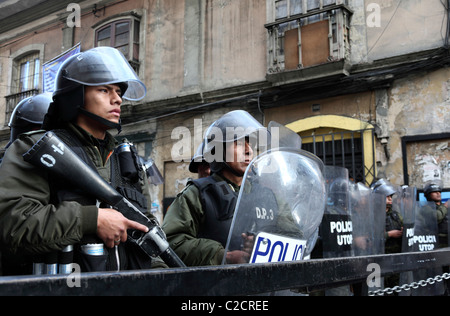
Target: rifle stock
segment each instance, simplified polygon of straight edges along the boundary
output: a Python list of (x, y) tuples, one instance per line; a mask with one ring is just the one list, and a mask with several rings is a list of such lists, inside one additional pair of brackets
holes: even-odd
[(129, 201), (120, 194), (94, 170), (90, 167), (63, 142), (52, 132), (48, 132), (23, 156), (25, 161), (32, 164), (37, 167), (45, 169), (57, 176), (70, 182), (90, 195), (107, 204), (124, 215), (127, 219), (146, 225), (149, 229), (148, 233), (133, 231), (128, 237), (130, 241), (136, 243), (150, 257), (160, 256), (169, 267), (186, 267), (170, 247), (165, 237), (164, 233), (156, 221), (148, 218), (137, 208)]

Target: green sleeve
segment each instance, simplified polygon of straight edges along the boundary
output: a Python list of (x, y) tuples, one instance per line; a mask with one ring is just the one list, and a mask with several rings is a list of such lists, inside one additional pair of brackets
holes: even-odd
[(75, 202), (65, 202), (58, 205), (50, 205), (50, 187), (48, 181), (48, 175), (45, 171), (40, 170), (23, 160), (23, 155), (32, 147), (36, 140), (28, 135), (15, 142), (8, 150), (0, 167), (0, 241), (12, 252), (21, 251), (32, 254), (38, 254), (62, 249), (67, 246), (79, 242), (84, 234), (96, 233), (97, 225), (98, 210), (96, 206), (82, 206)]
[(220, 243), (209, 239), (205, 239), (197, 238), (200, 228), (204, 220), (204, 212), (199, 197), (199, 191), (194, 185), (190, 185), (179, 195), (169, 209), (164, 219), (162, 227), (166, 234), (171, 247), (177, 254), (184, 263), (188, 266), (220, 265), (222, 261), (224, 253), (224, 248)]
[(448, 213), (448, 211), (447, 207), (443, 204), (437, 206), (437, 219), (439, 224), (445, 219)]

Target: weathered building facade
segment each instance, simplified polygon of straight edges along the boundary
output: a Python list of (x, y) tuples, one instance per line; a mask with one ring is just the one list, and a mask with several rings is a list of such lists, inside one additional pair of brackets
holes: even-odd
[[(166, 180), (164, 186), (152, 187), (152, 195), (160, 216), (167, 205), (183, 188), (191, 174), (187, 168), (191, 157), (207, 127), (224, 113), (237, 109), (247, 110), (265, 124), (274, 119), (303, 136), (304, 148), (315, 153), (327, 163), (348, 167), (352, 178), (369, 184), (377, 177), (387, 177), (397, 185), (408, 184), (420, 187), (425, 180), (439, 176), (450, 189), (450, 119), (449, 18), (447, 1), (433, 0), (94, 0), (32, 1), (0, 2), (0, 127), (0, 139), (4, 145), (9, 137), (8, 120), (14, 106), (20, 99), (44, 91), (43, 66), (79, 43), (82, 51), (104, 45), (116, 47), (124, 53), (148, 88), (148, 96), (139, 103), (124, 103), (123, 108), (124, 132), (117, 138), (127, 137), (136, 144), (143, 158), (153, 158)], [(190, 150), (174, 153), (174, 145), (182, 139), (191, 141)]]

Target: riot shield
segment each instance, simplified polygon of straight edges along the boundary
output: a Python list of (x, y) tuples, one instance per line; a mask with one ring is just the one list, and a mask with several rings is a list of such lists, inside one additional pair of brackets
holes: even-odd
[(386, 198), (383, 194), (371, 192), (373, 191), (366, 186), (360, 183), (358, 183), (351, 188), (350, 200), (351, 216), (353, 227), (353, 250), (355, 256), (366, 256), (384, 254), (384, 230), (386, 215)]
[(403, 224), (404, 229), (402, 243), (402, 252), (410, 252), (414, 251), (413, 245), (408, 238), (414, 237), (414, 231), (416, 220), (416, 210), (420, 208), (420, 204), (416, 201), (417, 191), (416, 187), (404, 187), (400, 195), (400, 210), (403, 220), (404, 226)]
[[(400, 196), (401, 198), (400, 204), (401, 206), (400, 210), (403, 220), (404, 226), (404, 230), (402, 240), (402, 252), (404, 253), (413, 251), (412, 244), (409, 243), (409, 238), (414, 237), (414, 232), (416, 213), (417, 203), (416, 199), (417, 195), (417, 189), (414, 187), (404, 187)], [(400, 274), (399, 285), (408, 284), (412, 284), (414, 277), (413, 272), (406, 272)], [(401, 292), (398, 296), (410, 296), (412, 293), (405, 292)]]
[[(319, 240), (318, 245), (314, 251), (313, 258), (328, 258), (349, 257), (353, 256), (352, 243), (353, 245), (353, 225), (349, 205), (350, 201), (349, 196), (349, 179), (348, 170), (341, 167), (329, 166), (325, 166), (325, 176), (327, 191), (327, 202), (319, 233)], [(350, 286), (345, 286), (328, 290), (323, 293), (327, 296), (351, 296)]]
[[(242, 263), (264, 263), (298, 261), (303, 259), (313, 247), (315, 242), (317, 229), (321, 221), (325, 207), (326, 191), (322, 172), (323, 164), (317, 157), (309, 153), (298, 150), (283, 149), (269, 151), (256, 158), (247, 169), (240, 192), (226, 247), (225, 254), (234, 253), (239, 255)], [(227, 264), (227, 255), (224, 255), (223, 263)]]
[(353, 255), (352, 249), (353, 239), (353, 224), (351, 220), (351, 214), (349, 204), (350, 200), (349, 181), (348, 170), (341, 167), (325, 166), (325, 176), (328, 194), (326, 207), (319, 234), (322, 240), (323, 252), (323, 258), (348, 257)]
[(400, 211), (405, 223), (414, 223), (415, 221), (415, 212), (417, 192), (417, 188), (416, 187), (412, 187), (404, 186), (400, 194), (401, 199), (400, 206)]
[(271, 121), (268, 126), (268, 130), (270, 131), (271, 137), (271, 148), (274, 149), (294, 149), (294, 150), (302, 148), (302, 140), (300, 136), (296, 133), (282, 125), (276, 122)]
[[(368, 187), (361, 183), (351, 185), (350, 190), (350, 201), (351, 217), (353, 225), (353, 251), (355, 256), (366, 256), (384, 254), (384, 230), (386, 218), (386, 198), (383, 194), (374, 192)], [(384, 279), (382, 278), (376, 282), (364, 282), (358, 285), (352, 286), (356, 293), (358, 290), (362, 296), (367, 296), (370, 291), (380, 290), (383, 286)]]
[[(405, 218), (405, 222), (403, 248), (403, 252), (420, 252), (437, 250), (439, 248), (438, 235), (438, 230), (436, 206), (434, 202), (415, 202), (414, 213)], [(426, 281), (428, 278), (443, 274), (442, 269), (427, 269), (416, 271), (402, 275), (401, 280), (402, 284), (409, 284), (413, 282)], [(402, 295), (421, 296), (433, 296), (442, 295), (445, 289), (443, 283), (436, 283), (425, 287), (421, 287), (412, 290), (408, 293), (402, 293)]]

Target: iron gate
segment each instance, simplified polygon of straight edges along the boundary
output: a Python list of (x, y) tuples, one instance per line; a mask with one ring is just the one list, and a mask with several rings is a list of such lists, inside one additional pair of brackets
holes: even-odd
[[(371, 180), (375, 177), (376, 170), (375, 161), (375, 151), (373, 150), (374, 130), (349, 131), (344, 131), (336, 133), (303, 137), (303, 149), (312, 153), (321, 158), (326, 165), (343, 167), (349, 170), (349, 176), (356, 182), (362, 182), (370, 185)], [(367, 133), (371, 133), (372, 144), (366, 144), (367, 138), (362, 136)], [(372, 148), (372, 152), (367, 152), (365, 148)]]

